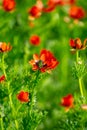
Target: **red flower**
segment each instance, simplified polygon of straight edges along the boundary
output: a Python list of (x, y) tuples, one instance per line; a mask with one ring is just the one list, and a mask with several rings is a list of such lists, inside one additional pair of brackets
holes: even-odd
[(72, 6), (69, 11), (69, 14), (71, 18), (76, 19), (81, 19), (85, 17), (85, 12), (83, 8), (81, 7), (76, 6)]
[(48, 0), (47, 5), (48, 6), (43, 8), (43, 12), (44, 12), (48, 13), (53, 11), (56, 7), (58, 5), (62, 5), (63, 4), (61, 0)]
[(42, 72), (47, 72), (45, 71), (50, 72), (50, 70), (55, 68), (59, 63), (56, 59), (51, 52), (45, 49), (43, 49), (40, 54), (40, 56), (39, 56), (36, 54), (33, 55), (33, 59), (30, 61), (29, 62), (32, 66), (34, 68), (32, 68), (34, 71), (39, 70)]
[(0, 42), (0, 52), (4, 52), (9, 51), (13, 48), (10, 46), (10, 43), (6, 44), (5, 42)]
[(30, 16), (30, 20), (32, 20), (32, 19), (40, 17), (42, 13), (43, 5), (42, 1), (41, 0), (37, 0), (36, 5), (35, 5), (30, 8), (28, 12)]
[(36, 45), (36, 46), (40, 44), (40, 37), (38, 35), (34, 35), (30, 37), (30, 42), (32, 45)]
[(80, 39), (78, 38), (77, 37), (74, 41), (74, 39), (70, 39), (70, 46), (72, 47), (71, 51), (82, 50), (84, 50), (87, 46), (86, 45), (87, 39), (85, 39), (83, 45)]
[(33, 6), (29, 11), (29, 14), (33, 17), (38, 18), (41, 14), (40, 10), (37, 6)]
[(67, 111), (71, 108), (73, 108), (74, 104), (73, 105), (74, 101), (74, 98), (72, 94), (68, 94), (68, 95), (63, 97), (61, 100), (61, 105), (66, 108), (66, 112)]
[(15, 7), (16, 4), (14, 0), (3, 0), (2, 7), (3, 5), (4, 10), (10, 12), (8, 11), (12, 11), (16, 8)]
[(17, 95), (17, 99), (21, 101), (22, 102), (29, 102), (30, 101), (29, 97), (29, 93), (28, 92), (20, 91), (19, 95), (18, 93)]
[(4, 81), (5, 79), (5, 75), (1, 75), (3, 76), (0, 76), (0, 82)]

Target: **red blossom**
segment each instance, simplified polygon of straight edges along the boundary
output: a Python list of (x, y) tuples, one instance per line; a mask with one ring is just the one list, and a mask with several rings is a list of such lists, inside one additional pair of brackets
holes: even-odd
[(29, 97), (29, 93), (28, 92), (20, 91), (21, 92), (17, 94), (17, 99), (21, 102), (29, 102), (30, 101)]
[(42, 13), (43, 5), (42, 1), (41, 0), (37, 0), (36, 4), (31, 7), (28, 12), (30, 16), (29, 19), (32, 20), (32, 19), (40, 17)]
[(36, 46), (40, 44), (40, 37), (37, 35), (32, 35), (29, 40), (31, 44)]
[(2, 5), (5, 11), (10, 12), (8, 11), (13, 11), (15, 8), (16, 2), (13, 0), (3, 0)]
[(1, 75), (3, 76), (0, 76), (0, 82), (4, 81), (5, 79), (5, 75)]
[(7, 45), (5, 42), (0, 42), (0, 52), (6, 52), (11, 50), (12, 49), (12, 45), (11, 47), (9, 42)]
[(33, 6), (29, 11), (29, 14), (33, 17), (38, 18), (41, 14), (40, 10), (37, 6)]
[(81, 7), (76, 6), (72, 6), (69, 11), (69, 14), (71, 18), (76, 19), (81, 19), (85, 17), (85, 10)]
[(40, 56), (38, 54), (34, 54), (33, 57), (33, 59), (28, 62), (32, 65), (33, 68), (32, 68), (34, 71), (39, 70), (42, 72), (47, 72), (45, 71), (50, 72), (50, 70), (54, 69), (59, 63), (51, 52), (45, 49), (43, 49), (42, 51), (41, 49)]
[(61, 100), (61, 105), (67, 109), (65, 110), (70, 110), (68, 109), (73, 108), (74, 104), (74, 98), (72, 94), (68, 94), (68, 95), (63, 97)]
[(70, 46), (72, 47), (71, 51), (72, 49), (75, 50), (84, 50), (87, 46), (86, 45), (87, 39), (85, 39), (83, 45), (82, 43), (80, 39), (81, 38), (78, 38), (74, 39), (70, 39)]

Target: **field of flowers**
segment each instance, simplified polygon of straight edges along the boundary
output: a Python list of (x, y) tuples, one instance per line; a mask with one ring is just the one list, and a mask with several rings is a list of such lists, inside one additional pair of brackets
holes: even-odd
[(87, 4), (86, 0), (0, 0), (0, 130), (87, 130), (87, 67)]

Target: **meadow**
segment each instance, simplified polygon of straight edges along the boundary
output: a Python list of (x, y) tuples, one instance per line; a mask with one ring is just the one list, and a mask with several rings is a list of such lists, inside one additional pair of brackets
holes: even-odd
[(23, 0), (0, 0), (0, 130), (87, 130), (87, 87), (86, 89), (87, 81), (87, 4), (86, 0)]

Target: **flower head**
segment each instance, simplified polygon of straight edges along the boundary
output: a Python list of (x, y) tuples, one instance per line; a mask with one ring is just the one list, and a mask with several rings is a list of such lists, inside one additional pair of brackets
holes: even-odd
[(46, 72), (47, 71), (48, 72), (56, 67), (59, 63), (51, 52), (45, 49), (43, 49), (42, 51), (41, 49), (40, 56), (38, 54), (34, 54), (33, 57), (33, 59), (28, 62), (32, 65), (33, 68), (32, 68), (34, 71), (39, 70), (42, 72)]
[(3, 0), (3, 1), (2, 5), (4, 10), (8, 12), (11, 11), (13, 11), (15, 8), (16, 2), (13, 0)]
[(85, 39), (83, 45), (82, 43), (80, 39), (81, 38), (77, 38), (75, 39), (70, 39), (70, 46), (72, 47), (71, 51), (82, 50), (84, 50), (87, 46), (86, 45), (87, 39)]
[(0, 76), (0, 83), (5, 80), (5, 75), (1, 75), (3, 76)]
[(9, 42), (7, 45), (5, 42), (0, 42), (0, 52), (6, 52), (11, 50), (12, 49), (12, 45), (11, 47)]
[(69, 14), (71, 18), (76, 19), (81, 19), (85, 17), (85, 10), (81, 7), (76, 6), (72, 6), (69, 11)]
[(61, 104), (64, 108), (65, 106), (65, 108), (67, 112), (70, 108), (73, 108), (74, 104), (73, 105), (74, 101), (74, 98), (72, 94), (68, 94), (68, 95), (63, 97), (61, 100)]
[(40, 44), (40, 37), (37, 35), (32, 35), (29, 40), (31, 41), (29, 42), (33, 45), (37, 45), (36, 46)]
[(43, 7), (43, 4), (41, 0), (37, 0), (36, 4), (31, 7), (28, 12), (29, 14), (29, 19), (32, 20), (35, 18), (37, 18), (41, 16)]
[(29, 97), (29, 93), (28, 92), (20, 91), (17, 95), (17, 99), (21, 101), (19, 102), (29, 102), (30, 101)]

